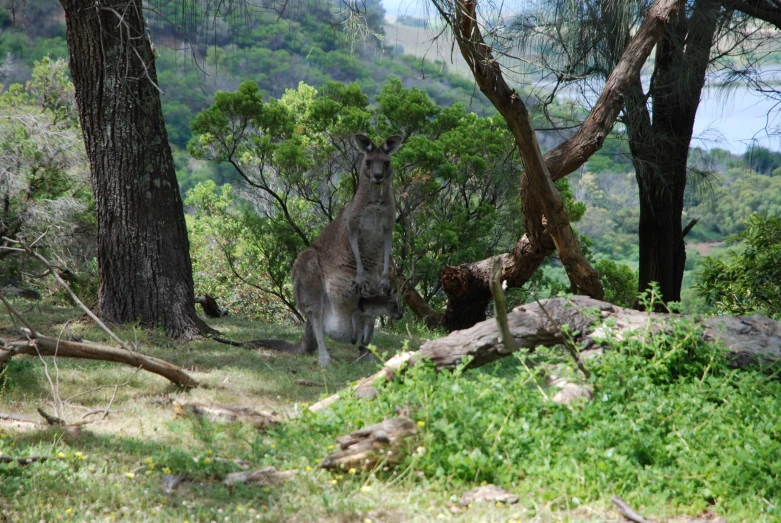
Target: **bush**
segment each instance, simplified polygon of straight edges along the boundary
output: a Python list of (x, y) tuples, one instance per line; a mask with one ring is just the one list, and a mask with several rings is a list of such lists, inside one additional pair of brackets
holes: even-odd
[[(656, 506), (657, 510), (698, 513), (713, 505), (723, 515), (766, 512), (774, 518), (781, 484), (781, 440), (778, 425), (781, 384), (754, 370), (731, 370), (722, 350), (702, 340), (700, 327), (680, 320), (668, 333), (649, 333), (623, 341), (611, 340), (600, 361), (590, 364), (597, 397), (589, 403), (571, 407), (551, 403), (539, 387), (540, 373), (527, 369), (524, 354), (476, 371), (437, 372), (431, 364), (419, 364), (391, 383), (372, 401), (341, 401), (327, 414), (309, 416), (297, 423), (282, 427), (274, 434), (283, 445), (277, 457), (288, 456), (300, 467), (324, 452), (322, 448), (337, 436), (394, 415), (394, 406), (411, 405), (420, 433), (415, 450), (399, 470), (408, 468), (410, 481), (447, 489), (461, 489), (472, 483), (491, 482), (530, 497), (529, 505), (548, 502), (562, 509), (620, 494), (635, 505)], [(569, 365), (561, 351), (538, 352), (538, 358), (562, 365)]]
[(726, 261), (708, 257), (704, 259), (700, 281), (696, 285), (697, 292), (716, 308), (720, 313), (734, 315), (744, 315), (756, 312), (761, 312), (781, 320), (781, 216), (763, 216), (759, 214), (752, 214), (748, 219), (746, 229), (737, 235), (727, 238), (728, 242), (738, 243), (742, 248), (736, 252), (732, 252)]

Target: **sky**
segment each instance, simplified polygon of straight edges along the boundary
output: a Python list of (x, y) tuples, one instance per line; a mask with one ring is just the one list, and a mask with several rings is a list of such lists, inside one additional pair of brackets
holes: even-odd
[[(776, 107), (776, 102), (747, 88), (738, 88), (726, 93), (716, 88), (705, 88), (696, 118), (692, 146), (697, 146), (707, 149), (718, 147), (740, 154), (753, 144), (769, 148), (776, 151), (781, 150), (781, 136), (768, 135), (767, 128), (781, 129), (781, 106)], [(396, 16), (403, 15), (422, 17), (430, 14), (428, 6), (429, 0), (382, 0), (389, 21), (395, 21)], [(432, 37), (426, 30), (421, 30), (423, 40)], [(772, 74), (781, 74), (778, 70)], [(404, 42), (398, 41), (402, 46)]]

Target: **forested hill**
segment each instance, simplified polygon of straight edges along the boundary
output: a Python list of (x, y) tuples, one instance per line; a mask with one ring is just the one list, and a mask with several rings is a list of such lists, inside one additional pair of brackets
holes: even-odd
[[(430, 62), (404, 53), (400, 45), (392, 48), (385, 45), (383, 27), (384, 10), (378, 0), (364, 1), (365, 10), (355, 24), (345, 23), (345, 12), (334, 3), (321, 0), (305, 0), (288, 5), (280, 15), (271, 7), (265, 12), (254, 11), (248, 16), (238, 15), (216, 20), (193, 12), (181, 17), (178, 3), (152, 2), (154, 9), (149, 11), (148, 18), (158, 57), (157, 68), (169, 138), (179, 149), (176, 159), (183, 191), (198, 180), (216, 173), (194, 172), (188, 167), (185, 146), (191, 135), (189, 126), (195, 115), (211, 103), (216, 90), (233, 91), (244, 80), (254, 80), (265, 95), (277, 98), (301, 82), (320, 89), (329, 81), (356, 82), (372, 100), (391, 77), (400, 78), (405, 87), (421, 87), (438, 105), (447, 106), (460, 102), (479, 115), (494, 114), (494, 109), (468, 79), (450, 72), (443, 62)], [(28, 79), (34, 62), (48, 55), (54, 58), (67, 58), (63, 12), (57, 0), (27, 0), (22, 12), (13, 13), (0, 5), (0, 56), (10, 55), (13, 62), (3, 83), (23, 82)], [(368, 32), (354, 25), (368, 26)]]
[[(453, 72), (442, 62), (423, 61), (384, 40), (384, 10), (379, 0), (369, 0), (358, 24), (369, 29), (362, 32), (345, 22), (345, 14), (334, 1), (306, 0), (289, 4), (281, 15), (274, 10), (214, 19), (195, 12), (181, 14), (177, 5), (159, 6), (149, 11), (149, 22), (158, 57), (157, 68), (169, 138), (173, 145), (178, 178), (183, 193), (208, 178), (220, 183), (236, 179), (229, 166), (216, 166), (192, 159), (185, 147), (191, 136), (190, 124), (198, 113), (210, 105), (217, 90), (234, 91), (244, 79), (255, 80), (264, 96), (278, 98), (301, 82), (322, 90), (329, 81), (355, 82), (372, 102), (391, 78), (399, 78), (405, 87), (420, 87), (441, 107), (459, 102), (480, 115), (496, 113), (471, 80)], [(771, 214), (781, 212), (781, 155), (756, 148), (741, 156), (717, 150), (692, 154), (688, 204), (684, 218), (700, 218), (688, 237), (691, 242), (718, 241), (739, 231), (750, 214), (757, 211)], [(570, 182), (578, 199), (588, 208), (577, 228), (594, 241), (593, 251), (632, 264), (637, 262), (638, 191), (628, 150), (618, 137), (609, 139), (601, 152), (592, 157), (581, 174), (572, 175)], [(57, 0), (28, 0), (14, 12), (0, 6), (0, 57), (8, 56), (0, 82), (7, 85), (28, 80), (34, 63), (46, 56), (67, 58), (63, 12)]]

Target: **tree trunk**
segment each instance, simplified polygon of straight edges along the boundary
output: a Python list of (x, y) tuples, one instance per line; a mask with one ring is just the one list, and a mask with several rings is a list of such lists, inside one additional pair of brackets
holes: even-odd
[[(659, 171), (653, 166), (636, 165), (636, 174), (639, 185), (640, 215), (639, 226), (639, 287), (640, 293), (649, 288), (652, 282), (657, 282), (664, 302), (679, 301), (686, 258), (685, 247), (682, 236), (682, 228), (681, 221), (686, 183), (686, 165), (685, 161), (676, 165), (668, 165), (664, 175), (659, 175)], [(664, 188), (654, 187), (654, 180), (664, 179), (668, 185)]]
[(651, 108), (650, 112), (639, 80), (634, 84), (627, 98), (625, 121), (639, 188), (640, 210), (639, 237), (639, 292), (646, 291), (652, 282), (657, 282), (664, 302), (680, 301), (686, 257), (682, 231), (682, 217), (687, 179), (687, 161), (694, 123), (709, 60), (709, 55), (717, 27), (718, 4), (712, 0), (697, 0), (688, 19), (685, 12), (681, 11), (664, 33), (658, 44), (652, 84), (650, 88)]
[(98, 313), (105, 320), (118, 323), (140, 322), (149, 327), (162, 326), (170, 336), (189, 338), (199, 333), (200, 323), (195, 312), (191, 261), (184, 215), (159, 97), (153, 52), (146, 33), (140, 0), (61, 0), (65, 13), (71, 72), (87, 154), (89, 159), (96, 206), (98, 236), (97, 257), (100, 279)]

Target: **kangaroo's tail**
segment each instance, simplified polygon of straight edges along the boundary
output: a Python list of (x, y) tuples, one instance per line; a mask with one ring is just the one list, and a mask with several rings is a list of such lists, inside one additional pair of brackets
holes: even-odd
[(260, 339), (258, 340), (254, 340), (243, 342), (242, 345), (249, 348), (259, 348), (277, 350), (277, 351), (293, 353), (300, 353), (305, 352), (303, 348), (303, 342), (293, 343), (277, 339)]
[(304, 338), (297, 343), (293, 343), (277, 339), (263, 339), (238, 342), (216, 337), (211, 338), (216, 341), (234, 346), (249, 348), (271, 349), (284, 352), (300, 354), (305, 352), (310, 353), (315, 351), (317, 347), (316, 339), (310, 322), (306, 321)]

